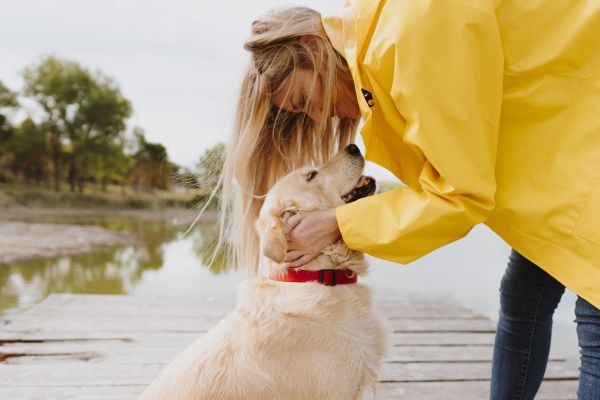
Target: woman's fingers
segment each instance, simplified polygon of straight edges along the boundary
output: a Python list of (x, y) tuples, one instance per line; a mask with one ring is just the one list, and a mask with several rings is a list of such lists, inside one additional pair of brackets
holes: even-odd
[(309, 211), (291, 216), (286, 222), (285, 228), (287, 245), (287, 253), (284, 261), (291, 268), (297, 268), (302, 266), (311, 261), (320, 254), (325, 247), (335, 242), (339, 237), (339, 231), (335, 217), (335, 209), (328, 210)]
[(304, 253), (300, 251), (294, 250), (289, 250), (287, 253), (285, 258), (284, 261), (293, 261), (299, 258), (304, 255)]
[(297, 268), (302, 266), (314, 259), (318, 254), (319, 253), (312, 255), (308, 254), (301, 257), (293, 261), (289, 262), (285, 264), (287, 268)]
[(298, 213), (299, 214), (295, 214), (288, 218), (286, 222), (285, 223), (285, 233), (286, 235), (298, 225), (302, 219), (301, 215)]
[(297, 246), (296, 239), (293, 234), (292, 230), (302, 222), (302, 218), (299, 214), (295, 214), (289, 218), (285, 223), (285, 233), (287, 241), (288, 250), (295, 250)]

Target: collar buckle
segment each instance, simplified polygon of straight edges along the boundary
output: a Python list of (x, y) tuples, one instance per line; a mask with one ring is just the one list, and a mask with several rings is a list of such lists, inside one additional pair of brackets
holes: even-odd
[[(319, 270), (319, 282), (327, 286), (336, 286), (337, 284), (337, 279), (336, 270), (332, 269), (322, 269), (324, 270)], [(329, 277), (329, 279), (326, 279), (326, 272)]]

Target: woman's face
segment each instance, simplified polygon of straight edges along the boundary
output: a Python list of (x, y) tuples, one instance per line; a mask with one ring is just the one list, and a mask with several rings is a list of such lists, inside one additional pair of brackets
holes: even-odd
[[(309, 69), (298, 69), (287, 78), (280, 87), (273, 95), (272, 100), (273, 104), (285, 110), (293, 112), (301, 112), (305, 111), (309, 118), (316, 122), (321, 121), (323, 111), (323, 80), (320, 73), (313, 85), (314, 78), (313, 71)], [(348, 73), (346, 79), (338, 80), (338, 86), (336, 89), (337, 96), (333, 101), (334, 104), (328, 112), (328, 117), (336, 116), (340, 118), (360, 118), (360, 111), (356, 97), (351, 75)]]
[(278, 90), (273, 93), (272, 101), (274, 105), (282, 109), (292, 112), (304, 112), (314, 121), (319, 121), (322, 117), (323, 88), (320, 76), (314, 81), (314, 74), (312, 70), (306, 69), (298, 69), (285, 80)]

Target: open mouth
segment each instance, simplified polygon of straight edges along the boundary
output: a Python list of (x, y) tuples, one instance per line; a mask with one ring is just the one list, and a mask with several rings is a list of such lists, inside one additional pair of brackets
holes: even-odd
[(356, 184), (352, 190), (341, 197), (345, 203), (349, 203), (357, 200), (371, 195), (375, 193), (376, 189), (376, 181), (374, 177), (362, 175), (358, 180)]

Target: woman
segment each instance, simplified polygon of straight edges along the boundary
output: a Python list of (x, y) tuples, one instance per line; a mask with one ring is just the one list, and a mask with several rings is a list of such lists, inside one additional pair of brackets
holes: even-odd
[(349, 247), (379, 257), (405, 264), (467, 234), (474, 225), (484, 222), (514, 248), (501, 287), (501, 307), (493, 359), (491, 399), (532, 399), (539, 388), (547, 362), (553, 313), (566, 286), (578, 294), (576, 317), (581, 356), (579, 399), (600, 399), (600, 181), (600, 2), (581, 1), (528, 3), (505, 1), (414, 1), (356, 0), (346, 7), (343, 16), (323, 18), (311, 9), (295, 8), (269, 14), (252, 23), (252, 36), (245, 46), (253, 55), (242, 86), (235, 134), (226, 160), (224, 205), (233, 197), (227, 183), (235, 180), (239, 187), (240, 236), (239, 262), (258, 268), (258, 246), (253, 227), (264, 193), (277, 178), (301, 164), (318, 163), (353, 139), (359, 116), (365, 117), (361, 132), (366, 148), (366, 158), (392, 171), (407, 186), (329, 210), (302, 213), (288, 220), (289, 267), (300, 267), (341, 236)]

